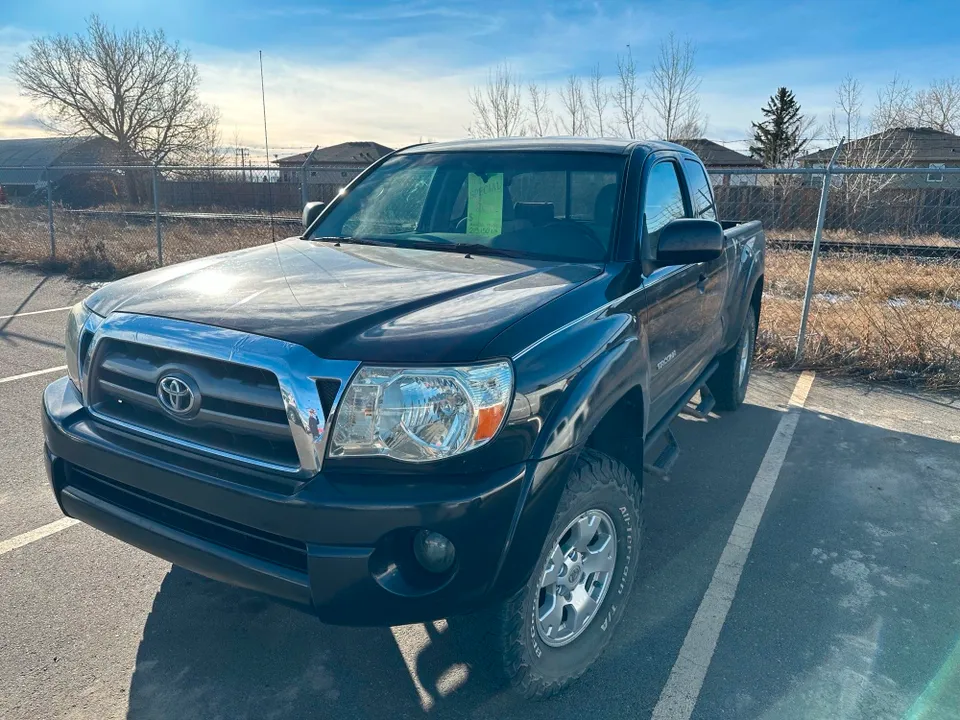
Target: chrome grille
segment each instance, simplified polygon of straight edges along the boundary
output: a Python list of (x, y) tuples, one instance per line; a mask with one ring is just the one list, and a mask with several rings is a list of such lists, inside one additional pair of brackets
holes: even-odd
[[(90, 345), (89, 371), (81, 375), (83, 402), (95, 420), (143, 437), (148, 443), (212, 457), (259, 470), (304, 479), (312, 477), (321, 470), (332, 418), (344, 388), (359, 366), (359, 362), (320, 358), (301, 345), (278, 339), (220, 327), (161, 317), (115, 311), (99, 322)], [(166, 395), (166, 409), (162, 409), (157, 383), (174, 374), (200, 396), (200, 403), (189, 402), (185, 412)]]
[[(299, 459), (277, 377), (268, 370), (112, 338), (105, 338), (98, 346), (92, 367), (89, 403), (98, 415), (134, 427), (214, 450), (296, 470), (299, 466)], [(191, 377), (199, 391), (199, 410), (191, 417), (175, 417), (162, 406), (157, 391), (158, 382), (170, 372)]]

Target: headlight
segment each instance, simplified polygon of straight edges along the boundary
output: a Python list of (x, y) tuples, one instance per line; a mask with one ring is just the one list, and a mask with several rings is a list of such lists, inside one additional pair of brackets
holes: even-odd
[(66, 360), (68, 375), (78, 389), (81, 389), (81, 368), (84, 364), (81, 360), (81, 352), (85, 353), (89, 350), (90, 342), (82, 342), (84, 330), (95, 332), (102, 319), (87, 308), (81, 301), (71, 309), (67, 322), (65, 337)]
[(513, 370), (507, 361), (483, 365), (443, 368), (409, 368), (363, 367), (345, 391), (339, 409), (330, 449), (330, 456), (386, 456), (407, 462), (425, 462), (449, 457), (483, 446), (496, 435), (504, 421), (513, 392)]

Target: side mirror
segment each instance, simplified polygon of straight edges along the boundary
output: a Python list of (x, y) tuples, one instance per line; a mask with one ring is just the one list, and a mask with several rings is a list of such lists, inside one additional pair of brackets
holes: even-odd
[(724, 245), (724, 236), (722, 226), (717, 221), (701, 219), (677, 219), (670, 222), (660, 230), (657, 247), (656, 264), (660, 266), (689, 264), (710, 261), (719, 257), (722, 253)]
[(325, 206), (325, 202), (308, 202), (304, 207), (302, 217), (302, 223), (304, 228), (308, 228), (321, 213)]

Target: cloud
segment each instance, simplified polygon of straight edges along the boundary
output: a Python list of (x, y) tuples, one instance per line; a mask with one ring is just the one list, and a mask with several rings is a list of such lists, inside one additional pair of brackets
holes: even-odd
[(39, 121), (28, 100), (20, 96), (17, 86), (9, 75), (8, 71), (16, 55), (27, 50), (30, 36), (24, 31), (10, 27), (0, 27), (0, 138), (35, 136), (41, 136), (50, 134)]
[[(684, 5), (658, 0), (643, 3), (578, 1), (522, 3), (492, 0), (481, 4), (457, 0), (408, 0), (402, 3), (297, 4), (296, 0), (267, 4), (236, 0), (236, 11), (222, 18), (248, 30), (252, 19), (263, 19), (267, 27), (284, 26), (288, 31), (261, 33), (278, 43), (263, 55), (271, 148), (276, 153), (351, 140), (374, 140), (396, 147), (428, 138), (448, 139), (464, 136), (472, 118), (467, 95), (471, 87), (485, 83), (489, 68), (506, 61), (523, 80), (549, 83), (555, 107), (562, 84), (570, 73), (586, 75), (597, 62), (612, 85), (616, 72), (616, 57), (630, 44), (639, 67), (646, 73), (662, 38), (672, 29), (699, 44), (698, 64), (702, 69), (702, 108), (709, 117), (708, 137), (720, 140), (743, 140), (768, 97), (782, 84), (793, 89), (806, 112), (825, 121), (834, 101), (834, 88), (848, 71), (863, 80), (867, 105), (895, 68), (916, 84), (926, 84), (931, 73), (949, 75), (960, 71), (955, 54), (949, 46), (856, 45), (854, 35), (838, 23), (811, 30), (809, 3), (789, 3), (778, 9), (778, 23), (796, 31), (771, 36), (768, 14), (750, 12), (751, 1), (739, 0), (720, 7), (702, 2)], [(261, 39), (235, 32), (228, 48), (220, 27), (219, 47), (185, 40), (201, 70), (201, 97), (221, 109), (224, 143), (232, 144), (235, 129), (244, 145), (260, 148), (263, 136), (259, 71), (256, 48)], [(15, 52), (24, 50), (30, 37), (20, 29), (0, 27), (0, 136), (39, 133), (33, 108), (20, 96), (6, 72)], [(807, 42), (812, 32), (827, 39), (815, 48)]]
[(5, 109), (6, 103), (0, 103), (0, 134), (6, 132), (11, 133), (11, 136), (26, 131), (41, 134), (47, 134), (46, 127), (37, 115), (32, 112), (27, 112), (19, 114), (15, 114), (11, 113)]
[[(330, 144), (347, 140), (373, 140), (396, 147), (417, 142), (422, 138), (453, 138), (463, 136), (470, 121), (467, 91), (480, 78), (469, 71), (426, 65), (421, 62), (354, 62), (314, 64), (300, 60), (266, 57), (265, 62), (265, 80), (269, 133), (277, 146), (295, 148)], [(197, 57), (202, 79), (202, 97), (220, 108), (225, 139), (230, 143), (235, 128), (244, 144), (259, 146), (263, 131), (262, 125), (259, 69), (256, 54)]]

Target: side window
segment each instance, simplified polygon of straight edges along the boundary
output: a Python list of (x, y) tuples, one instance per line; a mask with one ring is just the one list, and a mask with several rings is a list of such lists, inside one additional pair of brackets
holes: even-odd
[(698, 162), (691, 160), (684, 160), (684, 166), (688, 180), (694, 216), (700, 218), (714, 220), (718, 220), (711, 186), (708, 178), (702, 166)]
[(664, 161), (653, 166), (648, 177), (644, 205), (644, 218), (646, 231), (651, 243), (655, 246), (661, 229), (672, 220), (682, 218), (686, 216), (679, 178), (677, 174), (677, 167), (674, 162)]

